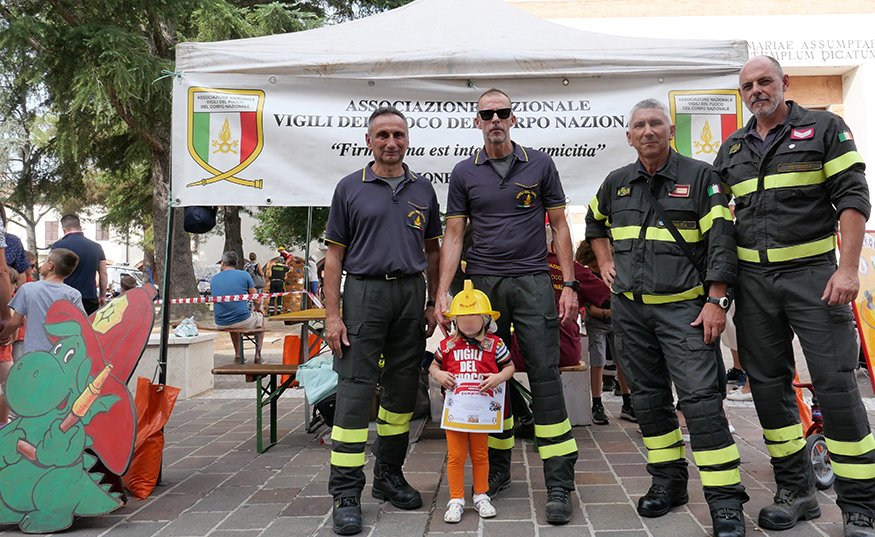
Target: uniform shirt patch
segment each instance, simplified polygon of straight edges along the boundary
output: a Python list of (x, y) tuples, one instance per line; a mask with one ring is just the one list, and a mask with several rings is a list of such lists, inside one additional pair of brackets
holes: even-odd
[[(697, 229), (697, 221), (686, 221), (672, 220), (672, 223), (676, 229), (681, 230), (693, 230)], [(665, 229), (665, 225), (664, 221), (659, 220), (657, 223), (657, 227), (661, 229)]]
[(824, 168), (823, 167), (822, 163), (818, 161), (814, 162), (808, 162), (786, 163), (778, 164), (777, 169), (778, 173), (798, 172), (809, 171), (818, 171)]
[(690, 185), (676, 185), (675, 189), (667, 195), (674, 197), (689, 197), (690, 193)]
[(722, 193), (722, 188), (720, 184), (712, 184), (707, 187), (707, 192), (709, 197), (718, 194)]
[(619, 187), (617, 191), (617, 198), (621, 197), (628, 196), (631, 194), (631, 187)]
[(741, 144), (740, 142), (731, 146), (729, 151), (729, 155), (731, 155), (737, 152), (741, 149)]
[(849, 131), (842, 131), (838, 133), (838, 137), (840, 142), (851, 141), (854, 139), (852, 133)]
[(793, 129), (791, 132), (791, 140), (800, 140), (809, 139), (813, 138), (815, 132), (813, 127), (806, 129)]

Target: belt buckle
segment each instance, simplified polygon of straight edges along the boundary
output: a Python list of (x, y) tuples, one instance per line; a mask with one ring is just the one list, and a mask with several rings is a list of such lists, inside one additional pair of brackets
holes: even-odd
[(387, 281), (396, 280), (402, 277), (402, 276), (397, 275), (385, 274), (385, 278)]

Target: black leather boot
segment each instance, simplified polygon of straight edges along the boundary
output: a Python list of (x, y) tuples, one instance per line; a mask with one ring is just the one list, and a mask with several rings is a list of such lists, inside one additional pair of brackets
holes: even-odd
[(854, 513), (842, 513), (844, 528), (843, 537), (875, 537), (875, 520), (874, 518), (861, 513), (852, 512)]
[(743, 537), (746, 532), (746, 527), (743, 513), (740, 509), (724, 508), (719, 508), (711, 511), (713, 533), (714, 537)]
[(758, 518), (758, 525), (763, 528), (774, 530), (785, 530), (794, 527), (799, 520), (809, 520), (820, 517), (821, 511), (816, 496), (816, 490), (807, 494), (798, 491), (780, 488), (774, 498), (774, 503), (763, 508), (760, 512)]
[(422, 506), (422, 499), (420, 493), (409, 484), (404, 477), (400, 466), (391, 466), (377, 461), (374, 468), (374, 479), (372, 491), (372, 496), (379, 500), (388, 500), (393, 505), (401, 509), (415, 509)]
[(362, 517), (359, 497), (355, 496), (347, 496), (334, 498), (333, 513), (333, 528), (335, 533), (341, 535), (352, 535), (362, 532)]
[(658, 484), (653, 484), (645, 495), (639, 499), (638, 504), (637, 511), (641, 516), (648, 517), (659, 517), (664, 515), (669, 511), (671, 507), (683, 505), (690, 501), (686, 490), (666, 488), (665, 486)]

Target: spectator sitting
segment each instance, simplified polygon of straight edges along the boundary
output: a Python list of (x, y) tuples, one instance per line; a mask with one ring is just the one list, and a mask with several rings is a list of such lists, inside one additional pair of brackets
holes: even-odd
[[(223, 329), (243, 332), (263, 327), (264, 319), (262, 311), (262, 298), (253, 299), (254, 311), (250, 311), (246, 301), (218, 302), (214, 304), (214, 310), (215, 322), (218, 328)], [(211, 278), (210, 284), (213, 296), (220, 296), (250, 294), (255, 294), (255, 287), (251, 277), (246, 271), (237, 270), (238, 262), (238, 255), (234, 252), (230, 251), (223, 254), (221, 262), (221, 271)], [(231, 336), (231, 340), (234, 347), (235, 359), (243, 361), (239, 338)], [(257, 334), (260, 349), (264, 334)], [(259, 352), (255, 358), (255, 363), (261, 363), (262, 359)]]
[[(0, 427), (2, 427), (8, 422), (9, 416), (9, 408), (6, 399), (6, 381), (13, 364), (13, 347), (10, 345), (0, 347), (0, 385), (2, 385), (2, 395), (0, 395)], [(18, 283), (19, 273), (13, 268), (8, 266), (9, 277), (13, 295), (18, 287)]]
[(138, 287), (137, 281), (132, 275), (126, 275), (121, 278), (120, 283), (121, 292), (122, 294), (134, 288)]

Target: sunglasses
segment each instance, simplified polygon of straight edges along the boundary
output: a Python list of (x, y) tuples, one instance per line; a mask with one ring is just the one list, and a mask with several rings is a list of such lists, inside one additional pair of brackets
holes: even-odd
[(497, 113), (499, 119), (504, 120), (509, 118), (512, 112), (511, 108), (502, 108), (504, 109), (493, 110), (489, 109), (479, 110), (478, 113), (479, 116), (482, 120), (487, 121), (492, 120), (493, 116)]

